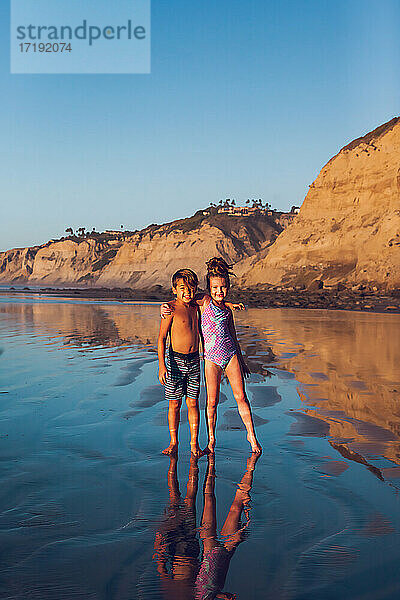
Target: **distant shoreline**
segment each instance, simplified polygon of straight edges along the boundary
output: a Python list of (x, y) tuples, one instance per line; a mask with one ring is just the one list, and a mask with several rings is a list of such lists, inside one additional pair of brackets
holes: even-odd
[[(325, 309), (336, 310), (346, 310), (381, 313), (400, 314), (400, 294), (368, 291), (356, 291), (345, 289), (340, 291), (324, 289), (316, 290), (266, 290), (254, 289), (240, 290), (233, 288), (229, 296), (230, 301), (243, 302), (247, 307), (278, 308)], [(172, 298), (172, 294), (159, 286), (146, 290), (136, 290), (129, 288), (32, 288), (27, 287), (22, 288), (19, 284), (18, 288), (8, 287), (0, 288), (0, 295), (29, 295), (99, 300), (158, 302), (166, 301)]]

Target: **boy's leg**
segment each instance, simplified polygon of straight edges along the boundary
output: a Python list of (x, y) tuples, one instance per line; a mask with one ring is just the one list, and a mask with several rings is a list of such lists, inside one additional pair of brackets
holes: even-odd
[(198, 443), (199, 423), (199, 409), (198, 400), (190, 397), (186, 397), (186, 401), (188, 409), (188, 418), (190, 430), (191, 441), (190, 443), (191, 447), (191, 451), (194, 456), (198, 458), (200, 457), (202, 453)]
[(178, 360), (171, 349), (168, 349), (166, 365), (167, 367), (167, 379), (165, 387), (165, 398), (169, 401), (168, 420), (171, 441), (169, 446), (163, 451), (163, 454), (171, 455), (176, 453), (178, 449), (178, 433), (180, 418), (180, 411), (184, 390), (183, 385), (184, 375), (181, 370), (181, 367)]
[(238, 406), (239, 413), (246, 428), (247, 432), (247, 438), (252, 448), (252, 451), (256, 453), (261, 453), (262, 449), (256, 437), (250, 405), (245, 393), (243, 377), (237, 355), (234, 355), (226, 368), (226, 374), (232, 387), (232, 391)]
[(188, 409), (188, 418), (190, 430), (191, 442), (191, 453), (198, 459), (202, 454), (198, 441), (199, 425), (199, 408), (198, 399), (200, 391), (200, 361), (198, 353), (188, 361), (188, 365), (186, 381), (186, 401)]
[(219, 400), (220, 385), (222, 374), (222, 368), (207, 359), (205, 361), (205, 374), (207, 394), (206, 409), (206, 418), (208, 433), (208, 445), (206, 449), (206, 453), (213, 453), (215, 446), (215, 434), (217, 414), (217, 407)]
[(171, 455), (176, 453), (178, 449), (178, 433), (180, 418), (180, 411), (182, 399), (169, 398), (168, 422), (170, 434), (171, 441), (169, 446), (163, 451), (163, 454)]

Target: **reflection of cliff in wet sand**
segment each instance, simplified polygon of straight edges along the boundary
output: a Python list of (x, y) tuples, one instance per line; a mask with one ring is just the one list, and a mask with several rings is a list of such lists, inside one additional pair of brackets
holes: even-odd
[(159, 305), (127, 305), (72, 303), (47, 302), (45, 303), (30, 303), (0, 304), (0, 313), (21, 324), (25, 324), (27, 328), (33, 328), (41, 332), (64, 337), (70, 344), (77, 345), (87, 344), (92, 345), (117, 346), (128, 343), (138, 343), (142, 345), (154, 347), (157, 339), (159, 322)]
[[(32, 328), (46, 334), (63, 336), (63, 344), (96, 346), (100, 344), (111, 347), (126, 344), (137, 344), (155, 349), (157, 345), (160, 317), (160, 309), (159, 304), (126, 304), (88, 303), (82, 302), (72, 303), (55, 302), (19, 303), (0, 303), (0, 313), (18, 323), (26, 325), (27, 329)], [(270, 347), (266, 340), (255, 340), (252, 331), (249, 336), (247, 330), (242, 327), (240, 332), (242, 345), (245, 353), (249, 357), (249, 363), (252, 373), (267, 373), (265, 364), (274, 358)], [(250, 356), (262, 353), (267, 357), (269, 361), (254, 361)]]
[[(309, 417), (317, 417), (326, 423), (325, 431), (321, 430), (320, 435), (328, 434), (343, 445), (365, 458), (380, 454), (400, 464), (400, 376), (398, 366), (400, 362), (400, 337), (394, 333), (400, 328), (400, 317), (396, 315), (370, 315), (355, 313), (278, 309), (263, 311), (252, 309), (245, 314), (238, 316), (239, 320), (254, 328), (258, 336), (268, 338), (274, 353), (280, 356), (279, 365), (295, 373), (296, 379), (303, 384), (303, 392), (299, 391), (301, 400), (309, 407), (304, 410)], [(307, 425), (302, 424), (305, 435), (310, 435), (311, 420)]]

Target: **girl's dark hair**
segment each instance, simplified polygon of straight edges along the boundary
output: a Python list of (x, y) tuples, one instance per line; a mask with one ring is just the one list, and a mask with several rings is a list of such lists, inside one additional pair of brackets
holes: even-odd
[(208, 291), (210, 291), (210, 277), (220, 277), (224, 279), (227, 287), (229, 290), (230, 284), (230, 275), (233, 275), (232, 270), (232, 265), (228, 265), (224, 259), (217, 257), (215, 257), (206, 262), (207, 267), (206, 284)]

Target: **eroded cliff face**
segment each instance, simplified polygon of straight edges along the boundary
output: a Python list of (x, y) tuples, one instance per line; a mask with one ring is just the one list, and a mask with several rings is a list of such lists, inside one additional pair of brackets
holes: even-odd
[(147, 235), (141, 239), (135, 238), (123, 244), (115, 258), (101, 273), (97, 281), (97, 285), (110, 286), (122, 281), (133, 287), (148, 288), (155, 285), (169, 286), (172, 273), (181, 268), (186, 267), (191, 268), (200, 275), (205, 271), (205, 260), (215, 255), (222, 256), (231, 262), (237, 262), (243, 255), (243, 249), (237, 247), (233, 240), (225, 235), (218, 229), (207, 224), (200, 229), (186, 232), (174, 231), (167, 235), (162, 232), (156, 232), (153, 236)]
[(260, 260), (250, 259), (252, 269), (247, 269), (240, 281), (240, 285), (249, 286), (262, 283), (287, 286), (299, 284), (309, 285), (313, 280), (322, 279), (326, 285), (334, 285), (341, 281), (350, 284), (370, 284), (391, 289), (400, 286), (400, 118), (395, 118), (361, 138), (355, 140), (346, 146), (324, 166), (309, 190), (297, 218), (280, 236)]
[[(17, 279), (26, 280), (29, 278), (32, 273), (35, 257), (37, 252), (40, 247), (24, 248), (19, 248), (0, 253), (0, 281), (2, 280), (12, 281)], [(1, 277), (6, 273), (6, 278)]]
[(0, 254), (0, 282), (45, 285), (120, 287), (130, 287), (138, 289), (148, 289), (154, 286), (170, 287), (170, 278), (175, 270), (185, 267), (192, 268), (202, 278), (205, 272), (205, 261), (214, 256), (221, 256), (233, 264), (257, 253), (266, 244), (275, 239), (282, 229), (282, 224), (266, 217), (235, 218), (216, 215), (193, 222), (193, 218), (159, 226), (153, 226), (129, 236), (124, 240), (109, 240), (69, 238), (34, 248), (11, 250)]

